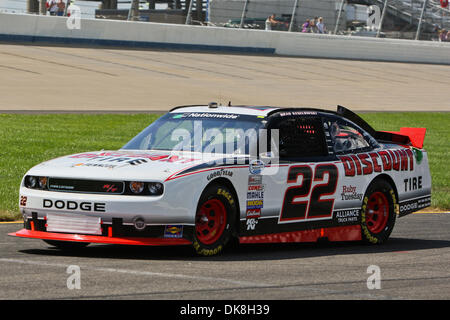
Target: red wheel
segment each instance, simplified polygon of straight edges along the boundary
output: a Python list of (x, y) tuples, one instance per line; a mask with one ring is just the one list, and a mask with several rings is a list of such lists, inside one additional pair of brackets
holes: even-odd
[(193, 236), (193, 246), (197, 254), (206, 256), (213, 255), (220, 253), (227, 244), (233, 235), (235, 226), (234, 222), (237, 216), (237, 202), (235, 199), (234, 194), (228, 187), (215, 184), (211, 184), (203, 192), (199, 200), (195, 221), (195, 228)]
[(367, 205), (368, 209), (366, 216), (366, 223), (369, 231), (375, 234), (380, 233), (386, 226), (388, 221), (389, 213), (389, 203), (386, 196), (381, 192), (375, 192), (369, 197)]
[(203, 203), (196, 218), (196, 225), (195, 230), (198, 240), (203, 243), (208, 245), (213, 243), (217, 241), (222, 235), (226, 225), (227, 218), (227, 214), (226, 209), (224, 205), (220, 200), (216, 199), (211, 199)]
[(362, 239), (366, 242), (377, 244), (380, 244), (384, 242), (389, 238), (394, 226), (396, 218), (396, 209), (398, 205), (397, 197), (395, 191), (389, 182), (380, 178), (372, 182), (367, 189), (363, 202), (361, 213), (361, 223)]

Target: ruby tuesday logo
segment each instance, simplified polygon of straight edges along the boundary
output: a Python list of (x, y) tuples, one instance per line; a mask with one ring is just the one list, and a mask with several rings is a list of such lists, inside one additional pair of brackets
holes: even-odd
[(343, 164), (346, 176), (364, 175), (368, 175), (376, 172), (389, 171), (393, 170), (398, 171), (413, 171), (414, 167), (414, 153), (409, 149), (399, 149), (397, 150), (391, 150), (368, 153), (356, 154), (358, 155), (339, 156), (339, 158)]
[(363, 193), (357, 193), (356, 186), (349, 185), (347, 186), (344, 185), (342, 188), (341, 197), (342, 200), (361, 200), (363, 195), (361, 194)]

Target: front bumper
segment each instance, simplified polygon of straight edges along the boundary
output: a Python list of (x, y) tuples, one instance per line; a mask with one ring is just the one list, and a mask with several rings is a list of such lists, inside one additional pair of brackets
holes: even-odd
[[(161, 225), (147, 226), (142, 230), (136, 230), (133, 226), (122, 224), (122, 219), (114, 219), (112, 224), (107, 224), (101, 223), (100, 228), (102, 234), (85, 234), (69, 232), (54, 232), (51, 230), (47, 230), (47, 219), (39, 219), (35, 213), (32, 218), (25, 221), (24, 228), (16, 232), (8, 234), (10, 236), (48, 240), (95, 243), (110, 244), (135, 245), (160, 246), (171, 245), (187, 245), (192, 244), (191, 237), (193, 230), (193, 226), (185, 225), (172, 226), (168, 225)], [(173, 232), (175, 226), (176, 232)]]

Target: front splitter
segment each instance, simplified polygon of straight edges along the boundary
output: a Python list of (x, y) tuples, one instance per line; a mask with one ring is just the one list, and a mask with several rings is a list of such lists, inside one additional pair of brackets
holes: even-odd
[(148, 238), (126, 237), (111, 237), (107, 236), (85, 235), (77, 234), (55, 233), (22, 229), (16, 232), (7, 234), (10, 236), (14, 236), (26, 238), (31, 238), (45, 240), (67, 241), (76, 242), (96, 243), (107, 244), (134, 245), (156, 246), (177, 245), (190, 245), (192, 242), (183, 238)]

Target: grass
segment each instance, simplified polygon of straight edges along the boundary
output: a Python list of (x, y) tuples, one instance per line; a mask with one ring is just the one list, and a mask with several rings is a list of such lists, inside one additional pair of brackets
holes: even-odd
[(399, 131), (400, 127), (426, 127), (427, 131), (424, 143), (424, 148), (428, 153), (429, 164), (432, 178), (432, 207), (438, 210), (450, 211), (450, 168), (449, 164), (450, 156), (450, 112), (420, 112), (418, 113), (408, 112), (400, 113), (368, 113), (359, 115), (377, 130), (392, 131)]
[[(160, 116), (149, 114), (43, 114), (36, 115), (18, 114), (0, 114), (0, 221), (20, 219), (18, 208), (18, 187), (22, 177), (29, 168), (43, 161), (60, 156), (79, 152), (99, 150), (115, 150), (121, 147), (134, 136)], [(400, 126), (423, 127), (428, 128), (425, 144), (425, 148), (429, 152), (430, 165), (433, 182), (432, 206), (437, 209), (450, 211), (450, 190), (449, 186), (450, 172), (447, 162), (450, 157), (450, 113), (366, 113), (360, 115), (376, 129), (394, 131), (398, 130)]]
[(87, 151), (104, 150), (117, 150), (149, 124), (159, 117), (159, 115), (139, 114), (130, 115), (112, 114), (49, 114), (37, 115), (15, 114), (0, 114), (0, 221), (20, 218), (18, 207), (18, 187), (23, 176), (31, 167), (43, 161), (64, 155)]

